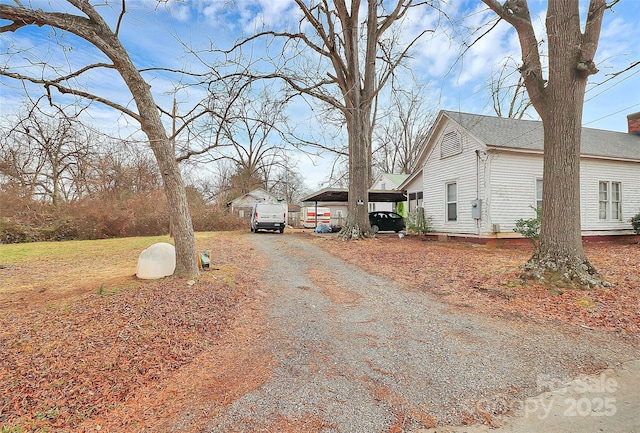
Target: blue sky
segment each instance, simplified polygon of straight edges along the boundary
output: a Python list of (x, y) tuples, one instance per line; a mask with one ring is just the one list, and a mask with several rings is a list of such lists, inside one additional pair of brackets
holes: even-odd
[[(154, 0), (129, 0), (120, 37), (138, 67), (189, 68), (197, 72), (204, 67), (183, 51), (186, 44), (196, 50), (204, 50), (213, 44), (221, 48), (228, 47), (239, 37), (263, 28), (295, 28), (300, 18), (300, 13), (292, 0), (237, 0), (232, 3), (225, 0), (171, 0), (159, 3)], [(425, 28), (435, 30), (421, 39), (412, 52), (412, 58), (407, 64), (417, 81), (425, 86), (424, 96), (431, 108), (457, 110), (475, 113), (492, 114), (488, 85), (491, 75), (506, 57), (521, 58), (515, 32), (503, 22), (460, 57), (461, 41), (472, 41), (471, 29), (478, 28), (493, 16), (479, 0), (456, 0), (442, 6), (456, 25), (453, 30), (436, 11), (425, 8), (415, 8), (403, 23), (402, 37), (408, 39)], [(640, 66), (604, 83), (612, 72), (621, 70), (640, 60), (640, 46), (637, 42), (637, 21), (640, 16), (640, 0), (623, 0), (606, 14), (596, 61), (601, 72), (592, 77), (586, 97), (583, 118), (585, 126), (626, 132), (626, 115), (640, 110)], [(16, 34), (0, 35), (0, 53), (16, 47), (28, 48), (47, 64), (72, 68), (103, 59), (93, 48), (71, 36), (45, 28), (22, 29)], [(117, 75), (105, 71), (91, 74), (89, 79), (78, 84), (125, 105), (130, 104), (130, 96)], [(292, 159), (298, 161), (298, 169), (307, 177), (309, 186), (313, 189), (329, 174), (331, 158), (302, 157), (292, 152)], [(175, 75), (147, 73), (157, 100), (164, 108), (170, 109), (175, 86), (179, 78)], [(134, 132), (136, 127), (111, 109), (94, 104), (91, 109), (93, 124), (110, 127), (118, 123), (122, 137)], [(0, 79), (1, 112), (3, 120), (21, 102), (24, 91), (18, 83)], [(307, 103), (298, 102), (293, 105), (288, 117), (294, 122), (303, 125), (315, 121)], [(546, 0), (529, 0), (537, 30), (543, 31)], [(205, 94), (202, 89), (192, 89), (178, 93), (180, 108), (185, 110)], [(63, 0), (31, 1), (36, 8), (63, 10), (68, 7)], [(101, 6), (98, 10), (114, 24), (118, 13), (117, 2), (108, 1), (114, 6)], [(24, 55), (17, 53), (9, 58), (6, 54), (2, 56), (2, 65), (9, 59), (11, 66), (28, 66)], [(260, 56), (265, 46), (254, 44), (254, 56)], [(213, 56), (202, 51), (201, 55), (209, 61), (214, 60)], [(30, 87), (31, 96), (36, 96), (41, 90)], [(583, 10), (589, 2), (581, 0)], [(59, 42), (65, 46), (64, 50), (59, 49)], [(315, 130), (316, 137), (323, 130)], [(411, 85), (407, 74), (406, 85)], [(102, 0), (93, 4), (106, 3)]]

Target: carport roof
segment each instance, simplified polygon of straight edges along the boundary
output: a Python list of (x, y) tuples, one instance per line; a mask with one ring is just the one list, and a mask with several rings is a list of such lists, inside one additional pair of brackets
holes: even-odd
[[(309, 195), (301, 199), (302, 202), (348, 202), (348, 190), (345, 188), (324, 188)], [(405, 191), (395, 190), (369, 190), (368, 202), (393, 202), (395, 203), (405, 201), (406, 199)]]

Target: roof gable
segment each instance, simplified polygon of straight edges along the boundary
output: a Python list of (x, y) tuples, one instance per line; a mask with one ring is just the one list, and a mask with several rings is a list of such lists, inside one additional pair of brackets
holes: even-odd
[[(488, 147), (537, 151), (543, 151), (544, 133), (543, 126), (541, 121), (513, 119), (448, 111), (443, 111), (444, 115), (459, 125)], [(640, 137), (627, 133), (589, 128), (582, 128), (581, 145), (581, 155), (597, 157), (640, 161)]]
[[(405, 188), (407, 184), (411, 182), (421, 173), (427, 158), (437, 144), (437, 139), (442, 131), (452, 122), (480, 143), (487, 147), (497, 149), (514, 149), (539, 153), (543, 152), (544, 134), (542, 121), (516, 119), (441, 110), (435, 120), (417, 157), (416, 169), (403, 183), (399, 185), (399, 189)], [(640, 136), (628, 133), (602, 130), (590, 128), (582, 128), (581, 145), (581, 156), (587, 156), (604, 159), (615, 159), (640, 162)]]
[(373, 183), (371, 188), (380, 189), (375, 187), (385, 181), (389, 182), (389, 185), (384, 189), (395, 189), (406, 180), (410, 176), (407, 174), (400, 174), (384, 173), (379, 175)]
[(274, 198), (267, 192), (261, 188), (257, 188), (234, 199), (227, 203), (227, 205), (236, 205), (241, 204), (252, 203), (256, 201), (270, 200)]

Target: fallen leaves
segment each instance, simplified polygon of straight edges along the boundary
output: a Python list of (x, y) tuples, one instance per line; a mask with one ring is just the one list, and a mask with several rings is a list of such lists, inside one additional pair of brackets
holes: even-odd
[[(27, 292), (21, 302), (0, 306), (0, 428), (7, 430), (76, 432), (85, 431), (166, 431), (179, 424), (182, 432), (201, 431), (218, 410), (264, 383), (270, 375), (273, 361), (268, 352), (257, 343), (265, 330), (261, 316), (263, 308), (255, 303), (263, 302), (268, 293), (255, 281), (262, 268), (261, 258), (236, 234), (232, 233), (219, 236), (205, 247), (215, 251), (215, 270), (206, 271), (199, 283), (189, 287), (184, 280), (165, 280), (128, 286), (117, 291), (75, 293), (46, 306), (35, 291)], [(629, 335), (636, 340), (640, 333), (640, 244), (586, 243), (585, 249), (593, 264), (615, 286), (591, 291), (568, 291), (556, 296), (540, 285), (517, 283), (520, 267), (531, 255), (531, 246), (498, 247), (451, 242), (427, 242), (418, 237), (399, 238), (395, 236), (349, 242), (299, 234), (345, 260), (394, 281), (408, 289), (423, 292), (458, 309), (517, 320), (547, 321)], [(354, 303), (359, 300), (349, 291), (319, 272), (308, 275), (314, 281), (321, 280), (328, 290), (325, 294), (337, 302)], [(279, 419), (273, 431), (318, 431), (326, 426), (321, 419)], [(434, 423), (418, 407), (411, 413), (398, 413), (397, 425), (400, 429), (408, 415), (426, 427)]]
[[(247, 288), (252, 288), (254, 281), (235, 267), (230, 267), (224, 263), (238, 261), (238, 242), (226, 237), (217, 248), (224, 272), (212, 271), (204, 275), (200, 283), (190, 286), (184, 280), (168, 279), (145, 283), (137, 287), (106, 294), (84, 294), (65, 303), (54, 303), (45, 308), (35, 297), (35, 307), (20, 310), (13, 306), (4, 310), (0, 323), (0, 426), (6, 431), (73, 431), (86, 420), (101, 417), (133, 398), (136, 391), (165, 379), (189, 364), (200, 355), (216, 347), (223, 332), (227, 330), (247, 298)], [(122, 422), (132, 425), (139, 413)]]
[(393, 280), (411, 290), (419, 290), (435, 295), (443, 302), (482, 313), (516, 318), (521, 317), (567, 323), (572, 325), (626, 334), (637, 337), (640, 333), (640, 244), (632, 242), (600, 242), (584, 243), (585, 251), (593, 264), (614, 287), (586, 291), (568, 290), (561, 294), (554, 294), (542, 285), (529, 282), (523, 285), (519, 281), (520, 268), (533, 253), (530, 245), (495, 246), (452, 242), (425, 241), (422, 237), (411, 236), (403, 238), (382, 235), (375, 239), (346, 242), (334, 239), (313, 240), (316, 244), (349, 262), (363, 267), (372, 272)]

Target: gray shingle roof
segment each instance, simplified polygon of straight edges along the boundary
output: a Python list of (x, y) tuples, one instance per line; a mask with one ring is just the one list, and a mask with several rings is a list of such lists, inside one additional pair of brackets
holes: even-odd
[[(448, 111), (442, 111), (446, 116), (459, 124), (470, 133), (489, 146), (508, 148), (527, 149), (539, 151), (543, 150), (543, 129), (541, 121), (513, 119)], [(582, 128), (582, 135), (581, 152), (583, 156), (595, 156), (609, 158), (635, 160), (640, 161), (640, 136), (626, 133), (588, 128)]]

